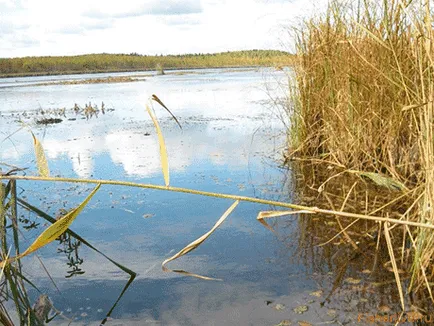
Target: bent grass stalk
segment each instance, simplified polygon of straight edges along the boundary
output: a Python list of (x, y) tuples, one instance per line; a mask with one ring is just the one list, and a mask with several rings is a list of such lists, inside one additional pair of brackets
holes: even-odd
[(232, 204), (209, 231), (194, 241), (189, 244), (180, 251), (171, 257), (167, 259), (162, 263), (162, 267), (163, 271), (170, 271), (183, 274), (188, 276), (192, 276), (198, 278), (206, 280), (219, 280), (221, 279), (212, 278), (195, 274), (190, 273), (182, 270), (174, 270), (168, 269), (165, 265), (171, 261), (183, 256), (192, 251), (202, 244), (225, 220), (236, 207), (239, 203), (238, 199)]
[(168, 160), (167, 151), (162, 133), (158, 122), (156, 118), (154, 113), (153, 113), (148, 105), (147, 104), (146, 109), (154, 124), (157, 132), (160, 149), (160, 155), (162, 170), (166, 187), (169, 186), (170, 180), (169, 169), (169, 165)]
[(357, 219), (357, 218), (381, 222), (388, 222), (392, 224), (406, 225), (415, 227), (419, 227), (434, 230), (434, 225), (430, 223), (422, 223), (392, 218), (387, 218), (380, 216), (360, 214), (333, 210), (295, 204), (244, 196), (229, 194), (204, 191), (193, 189), (178, 187), (139, 183), (115, 180), (93, 179), (66, 178), (58, 177), (15, 176), (3, 176), (2, 179), (56, 182), (79, 183), (123, 186), (159, 190), (191, 194), (212, 197), (216, 198), (236, 200), (286, 208), (298, 210), (305, 212), (330, 215), (335, 215)]

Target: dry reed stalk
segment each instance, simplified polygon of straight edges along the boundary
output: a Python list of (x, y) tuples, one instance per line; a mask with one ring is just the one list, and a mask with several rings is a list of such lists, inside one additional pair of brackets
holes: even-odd
[[(289, 89), (293, 100), (290, 145), (293, 155), (303, 160), (310, 159), (334, 164), (348, 171), (352, 170), (384, 185), (404, 190), (414, 198), (401, 218), (410, 221), (434, 224), (434, 54), (433, 9), (429, 0), (410, 1), (396, 0), (383, 0), (345, 1), (331, 0), (325, 13), (304, 22), (296, 31), (297, 62), (294, 67), (294, 85)], [(409, 287), (417, 290), (423, 285), (432, 293), (428, 280), (433, 280), (434, 270), (431, 258), (434, 254), (434, 234), (428, 230), (416, 229), (410, 233), (414, 237), (413, 256), (413, 276)], [(384, 211), (375, 209), (376, 214), (385, 215)]]

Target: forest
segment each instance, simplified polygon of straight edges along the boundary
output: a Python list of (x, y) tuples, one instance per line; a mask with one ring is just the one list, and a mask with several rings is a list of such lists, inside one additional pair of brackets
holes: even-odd
[(42, 75), (52, 75), (76, 73), (114, 72), (131, 71), (141, 71), (167, 69), (181, 69), (227, 67), (264, 66), (271, 66), (278, 67), (290, 64), (292, 57), (291, 53), (275, 50), (251, 50), (247, 51), (237, 51), (206, 54), (158, 55), (141, 55), (136, 53), (126, 54), (110, 54), (106, 53), (98, 54), (90, 54), (74, 56), (56, 56), (34, 57), (10, 58), (0, 58), (0, 76), (5, 77)]

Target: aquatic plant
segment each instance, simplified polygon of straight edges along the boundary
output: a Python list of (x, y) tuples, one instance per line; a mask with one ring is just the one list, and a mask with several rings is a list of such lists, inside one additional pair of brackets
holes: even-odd
[[(306, 20), (294, 30), (297, 51), (290, 91), (292, 98), (288, 113), (292, 120), (289, 135), (290, 148), (286, 158), (302, 162), (319, 163), (329, 167), (330, 176), (318, 186), (319, 196), (329, 180), (343, 173), (357, 174), (387, 191), (396, 191), (396, 198), (406, 197), (407, 203), (404, 212), (395, 212), (399, 220), (430, 224), (434, 224), (434, 120), (434, 41), (432, 1), (371, 0), (357, 1), (339, 1), (331, 0), (325, 13)], [(404, 308), (403, 291), (397, 270), (400, 264), (413, 272), (408, 291), (424, 288), (434, 302), (431, 282), (434, 271), (431, 257), (434, 253), (434, 234), (424, 228), (392, 227), (387, 223), (377, 227), (386, 242)], [(407, 258), (409, 249), (412, 253), (410, 262)], [(386, 214), (385, 210), (378, 210), (376, 214)]]
[(162, 65), (159, 62), (156, 66), (157, 75), (165, 75), (165, 72)]

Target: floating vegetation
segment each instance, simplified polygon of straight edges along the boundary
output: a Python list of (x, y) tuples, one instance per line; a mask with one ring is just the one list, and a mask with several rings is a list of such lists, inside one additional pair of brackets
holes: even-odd
[(36, 124), (44, 125), (53, 124), (61, 123), (63, 120), (59, 118), (41, 118), (43, 119), (38, 119), (36, 120)]
[(303, 314), (303, 313), (308, 311), (308, 309), (309, 309), (307, 305), (300, 305), (293, 309), (294, 312), (298, 314)]
[(350, 284), (359, 284), (361, 281), (361, 279), (357, 279), (350, 277), (349, 277), (344, 280), (344, 281)]
[(312, 296), (317, 297), (321, 297), (323, 293), (323, 291), (321, 290), (316, 291), (309, 294)]
[(9, 115), (12, 117), (16, 117), (22, 120), (29, 119), (33, 118), (35, 123), (38, 125), (48, 125), (61, 123), (65, 120), (70, 121), (76, 121), (79, 119), (84, 119), (88, 120), (94, 117), (98, 118), (101, 113), (103, 115), (109, 112), (115, 111), (113, 108), (107, 108), (102, 100), (101, 105), (91, 102), (80, 105), (75, 102), (73, 107), (68, 109), (64, 107), (62, 108), (55, 108), (41, 109), (34, 111), (25, 111), (20, 114), (12, 113)]
[(273, 308), (278, 311), (282, 311), (286, 309), (285, 305), (281, 304), (276, 304)]
[(90, 104), (85, 104), (84, 109), (80, 111), (80, 107), (76, 104), (74, 106), (74, 113), (75, 111), (77, 115), (78, 114), (80, 113), (86, 117), (86, 119), (92, 118), (93, 116), (98, 117), (98, 115), (101, 111), (102, 114), (105, 114), (105, 107), (104, 102), (102, 102), (100, 110), (96, 104), (93, 107), (91, 102), (88, 103)]
[(127, 83), (131, 82), (144, 81), (143, 77), (142, 79), (124, 76), (108, 76), (110, 77), (100, 78), (93, 78), (85, 79), (71, 80), (51, 82), (47, 82), (29, 85), (30, 86), (39, 86), (62, 85), (73, 85), (90, 84), (113, 83)]
[(275, 325), (276, 326), (291, 326), (292, 324), (290, 320), (282, 320), (280, 323)]
[(115, 108), (106, 107), (105, 103), (102, 101), (100, 105), (91, 102), (80, 105), (74, 102), (74, 106), (70, 108), (62, 107), (64, 108), (50, 108), (34, 110), (34, 111), (15, 112), (0, 114), (1, 117), (8, 118), (13, 118), (26, 124), (28, 124), (32, 121), (37, 125), (45, 126), (58, 124), (67, 121), (75, 121), (83, 119), (89, 120), (94, 117), (98, 118), (101, 114), (104, 115), (109, 112), (113, 112)]

